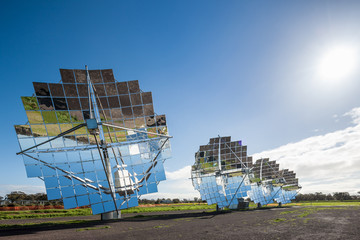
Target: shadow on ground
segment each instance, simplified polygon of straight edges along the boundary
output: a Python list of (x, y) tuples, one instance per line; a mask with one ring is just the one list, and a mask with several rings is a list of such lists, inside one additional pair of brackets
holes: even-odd
[(70, 216), (68, 221), (56, 221), (56, 219), (50, 222), (34, 223), (21, 224), (17, 224), (5, 225), (7, 224), (0, 225), (0, 236), (10, 236), (17, 235), (32, 234), (47, 231), (73, 229), (101, 228), (107, 224), (113, 223), (128, 222), (139, 222), (159, 220), (170, 220), (188, 218), (209, 219), (214, 217), (217, 215), (222, 215), (227, 214), (233, 211), (204, 211), (202, 212), (188, 212), (164, 214), (159, 214), (153, 213), (144, 215), (142, 214), (131, 216), (116, 220), (72, 220)]

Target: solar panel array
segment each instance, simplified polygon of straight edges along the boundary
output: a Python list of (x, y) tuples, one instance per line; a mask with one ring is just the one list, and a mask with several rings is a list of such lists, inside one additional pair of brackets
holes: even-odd
[(202, 199), (207, 201), (208, 205), (216, 203), (220, 208), (226, 207), (233, 208), (237, 207), (239, 199), (249, 198), (256, 203), (264, 205), (277, 201), (279, 203), (287, 203), (294, 199), (300, 187), (294, 173), (287, 170), (279, 170), (279, 164), (268, 159), (257, 159), (254, 164), (251, 157), (247, 155), (247, 146), (243, 146), (241, 141), (231, 141), (231, 137), (220, 137), (216, 138), (211, 138), (207, 145), (201, 145), (198, 152), (195, 153), (195, 163), (192, 167), (192, 181), (195, 189), (199, 191)]
[[(127, 129), (102, 126), (104, 133), (106, 148), (111, 167), (111, 172), (117, 195), (113, 198), (102, 160), (102, 153), (95, 143), (99, 140), (84, 127), (23, 153), (24, 163), (28, 177), (38, 177), (44, 180), (49, 200), (58, 199), (63, 199), (65, 209), (90, 205), (94, 214), (102, 213), (137, 206), (139, 197), (144, 194), (157, 192), (157, 184), (166, 179), (163, 165), (164, 161), (170, 157), (170, 145), (166, 138), (151, 133), (168, 135), (165, 115), (155, 115), (151, 92), (145, 92), (141, 91), (137, 80), (125, 82), (117, 82), (114, 78), (112, 69), (105, 70), (90, 70), (89, 75), (95, 91), (97, 104), (100, 110), (101, 121)], [(15, 126), (20, 146), (22, 151), (35, 145), (44, 142), (85, 122), (90, 116), (88, 87), (85, 70), (78, 70), (60, 69), (62, 81), (58, 83), (42, 83), (34, 82), (35, 96), (21, 97), (29, 123)]]

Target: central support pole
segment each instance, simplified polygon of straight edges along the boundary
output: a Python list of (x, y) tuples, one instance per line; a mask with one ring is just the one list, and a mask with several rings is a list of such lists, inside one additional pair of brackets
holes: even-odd
[[(88, 86), (89, 101), (90, 119), (95, 118), (98, 125), (99, 134), (100, 142), (100, 147), (97, 142), (99, 150), (99, 154), (101, 155), (100, 149), (102, 150), (104, 169), (109, 185), (111, 195), (114, 202), (115, 207), (116, 211), (113, 211), (101, 214), (101, 219), (103, 220), (116, 219), (121, 218), (121, 211), (117, 210), (116, 201), (116, 196), (114, 182), (112, 175), (111, 165), (109, 157), (105, 140), (103, 128), (101, 124), (101, 118), (94, 91), (87, 66), (86, 67), (86, 74)], [(92, 104), (93, 108), (90, 108)], [(96, 139), (95, 133), (94, 135), (95, 139)]]

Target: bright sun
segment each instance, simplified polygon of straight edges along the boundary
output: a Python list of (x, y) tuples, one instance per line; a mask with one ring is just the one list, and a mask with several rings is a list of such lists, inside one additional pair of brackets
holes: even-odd
[(355, 71), (357, 64), (357, 51), (354, 47), (344, 46), (339, 46), (331, 49), (324, 55), (320, 62), (319, 69), (318, 67), (319, 75), (323, 78), (330, 80), (340, 80), (350, 75)]

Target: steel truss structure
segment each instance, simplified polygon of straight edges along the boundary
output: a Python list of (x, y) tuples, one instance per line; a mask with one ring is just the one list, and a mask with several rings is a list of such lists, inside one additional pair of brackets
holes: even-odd
[(192, 182), (195, 189), (199, 191), (202, 199), (207, 201), (209, 205), (216, 203), (219, 208), (224, 208), (237, 209), (240, 202), (247, 198), (260, 205), (266, 205), (275, 201), (280, 204), (289, 203), (296, 195), (301, 188), (299, 184), (294, 172), (287, 169), (279, 170), (279, 164), (268, 159), (257, 159), (254, 164), (252, 157), (247, 155), (247, 146), (243, 146), (241, 141), (231, 141), (231, 137), (222, 137), (218, 136), (217, 138), (211, 138), (209, 144), (200, 146), (199, 151), (195, 153), (195, 163), (192, 167), (191, 174)]
[(166, 159), (170, 158), (171, 153), (168, 132), (165, 115), (158, 115), (154, 113), (151, 92), (144, 92), (140, 90), (138, 81), (118, 82), (114, 79), (112, 70), (83, 70), (60, 69), (62, 79), (61, 83), (42, 83), (34, 82), (35, 95), (31, 97), (22, 97), (23, 104), (28, 118), (28, 124), (14, 126), (16, 131), (21, 151), (16, 154), (23, 156), (25, 166), (28, 177), (38, 177), (45, 182), (48, 200), (63, 199), (64, 209), (86, 206), (91, 206), (93, 214), (118, 212), (116, 216), (120, 216), (119, 210), (139, 205), (137, 200), (141, 195), (156, 192), (158, 183), (166, 179), (163, 164)]

